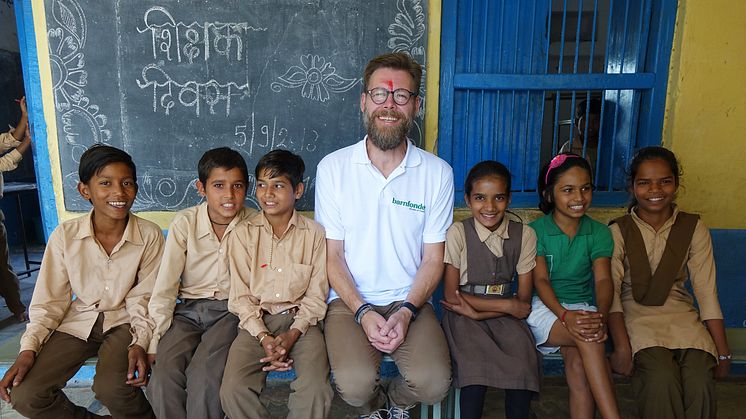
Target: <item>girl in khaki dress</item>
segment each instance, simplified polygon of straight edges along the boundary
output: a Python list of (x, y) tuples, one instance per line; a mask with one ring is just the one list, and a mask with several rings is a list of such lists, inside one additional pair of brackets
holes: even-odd
[(465, 200), (474, 217), (453, 224), (447, 233), (445, 261), (445, 301), (441, 302), (447, 310), (443, 319), (443, 326), (451, 352), (455, 386), (461, 389), (460, 405), (461, 417), (465, 419), (481, 417), (486, 389), (492, 387), (505, 389), (506, 419), (529, 418), (531, 398), (539, 391), (541, 360), (530, 331), (524, 320), (529, 313), (532, 291), (532, 271), (535, 265), (536, 235), (530, 227), (510, 220), (505, 216), (510, 200), (511, 175), (505, 166), (495, 161), (484, 161), (471, 168), (465, 183)]
[[(611, 357), (612, 368), (619, 373), (630, 376), (639, 416), (644, 419), (716, 418), (715, 379), (728, 375), (732, 356), (726, 338), (723, 317), (717, 296), (715, 267), (710, 232), (697, 215), (680, 212), (675, 203), (680, 174), (678, 163), (673, 152), (661, 147), (647, 147), (639, 150), (631, 163), (628, 180), (632, 201), (629, 214), (617, 219), (611, 226), (615, 247), (611, 265), (614, 284), (614, 298), (608, 323), (614, 343), (614, 352)], [(687, 279), (693, 292), (686, 288)]]

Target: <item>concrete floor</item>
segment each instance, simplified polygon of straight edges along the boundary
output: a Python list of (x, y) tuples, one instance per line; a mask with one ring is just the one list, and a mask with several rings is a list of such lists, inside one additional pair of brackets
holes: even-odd
[[(563, 377), (545, 377), (540, 398), (534, 402), (532, 407), (538, 419), (569, 418), (568, 390)], [(746, 419), (746, 376), (741, 375), (729, 378), (718, 383), (717, 387), (718, 397), (718, 419)], [(274, 382), (267, 387), (263, 398), (275, 418), (283, 418), (287, 416), (287, 398), (290, 390), (287, 382)], [(78, 405), (88, 406), (91, 411), (100, 414), (106, 414), (107, 410), (96, 401), (88, 383), (85, 381), (64, 390), (69, 398)], [(25, 329), (25, 325), (16, 321), (2, 301), (0, 303), (0, 346), (10, 339), (16, 339)], [(637, 418), (634, 408), (634, 401), (628, 380), (616, 379), (617, 396), (622, 410), (622, 417), (626, 419)], [(504, 418), (503, 412), (504, 400), (502, 391), (490, 390), (487, 395), (483, 418), (488, 419)], [(354, 412), (336, 394), (332, 407), (331, 418), (356, 418)], [(36, 278), (35, 272), (30, 278), (21, 278), (22, 299), (28, 306)], [(0, 419), (22, 418), (5, 403), (0, 401)], [(13, 267), (22, 268), (22, 255), (14, 251), (12, 255)], [(0, 359), (0, 365), (6, 368), (13, 363), (12, 354), (6, 354), (4, 359)], [(35, 249), (31, 259), (40, 260), (43, 249)], [(419, 409), (414, 409), (413, 417), (417, 418)]]

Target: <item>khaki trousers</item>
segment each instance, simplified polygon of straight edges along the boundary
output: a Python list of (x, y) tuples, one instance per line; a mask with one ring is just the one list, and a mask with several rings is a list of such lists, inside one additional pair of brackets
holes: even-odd
[(33, 366), (21, 384), (11, 390), (11, 406), (25, 417), (58, 419), (71, 418), (96, 418), (100, 417), (71, 402), (61, 390), (87, 359), (98, 355), (98, 361), (92, 389), (97, 399), (108, 408), (113, 418), (155, 418), (150, 406), (142, 390), (125, 384), (128, 366), (127, 353), (132, 337), (129, 331), (129, 324), (117, 326), (106, 333), (102, 333), (103, 314), (100, 314), (92, 330), (87, 342), (65, 333), (55, 331), (38, 354)]
[(641, 419), (693, 419), (716, 418), (716, 405), (714, 371), (717, 362), (711, 354), (697, 349), (669, 349), (661, 347), (650, 347), (637, 352), (634, 358), (635, 370), (631, 381), (634, 394), (638, 404), (638, 413)]
[[(290, 357), (297, 377), (290, 385), (291, 392), (288, 400), (289, 418), (296, 419), (319, 419), (327, 417), (330, 410), (333, 393), (329, 380), (329, 366), (323, 337), (319, 326), (311, 326), (296, 342), (290, 352)], [(264, 350), (256, 338), (241, 328), (236, 338), (231, 346), (225, 368), (220, 394), (220, 398), (226, 415), (231, 419), (256, 418), (270, 418), (269, 413), (259, 398), (265, 385), (267, 373), (262, 370), (263, 365), (258, 361), (265, 356)], [(294, 320), (294, 313), (272, 315), (268, 314), (264, 315), (263, 320), (268, 330), (275, 335), (288, 331)]]
[(4, 224), (4, 214), (0, 209), (0, 294), (5, 300), (9, 310), (15, 315), (23, 312), (26, 308), (21, 300), (20, 293), (20, 286), (19, 281), (10, 264), (9, 259), (9, 250), (7, 238), (7, 231)]
[(172, 325), (159, 341), (156, 360), (151, 379), (147, 387), (147, 394), (157, 418), (212, 419), (220, 419), (224, 418), (218, 394), (229, 349), (238, 332), (238, 318), (227, 310), (227, 300), (192, 299), (185, 300), (175, 307)]
[[(445, 336), (430, 304), (425, 304), (421, 309), (415, 321), (410, 323), (406, 338), (399, 348), (390, 355), (398, 367), (400, 375), (391, 382), (385, 392), (380, 379), (380, 365), (383, 353), (372, 347), (363, 330), (354, 320), (354, 314), (341, 299), (336, 299), (329, 304), (324, 324), (324, 330), (331, 368), (337, 390), (342, 398), (351, 406), (358, 407), (361, 414), (367, 414), (382, 407), (388, 402), (393, 405), (401, 407), (410, 406), (419, 402), (430, 404), (439, 402), (446, 396), (451, 384), (451, 372), (450, 357)], [(382, 316), (387, 317), (399, 309), (400, 301), (388, 305), (373, 308)]]

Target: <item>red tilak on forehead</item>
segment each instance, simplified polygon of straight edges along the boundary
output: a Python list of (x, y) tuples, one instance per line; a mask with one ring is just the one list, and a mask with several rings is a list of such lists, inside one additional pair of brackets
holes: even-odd
[(392, 80), (388, 80), (388, 84), (390, 92), (391, 91), (393, 91), (393, 84)]

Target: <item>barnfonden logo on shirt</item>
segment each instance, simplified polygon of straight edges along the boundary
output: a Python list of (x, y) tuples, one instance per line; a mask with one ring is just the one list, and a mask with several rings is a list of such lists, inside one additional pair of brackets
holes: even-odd
[(420, 204), (414, 203), (408, 200), (406, 201), (399, 200), (395, 198), (393, 198), (392, 203), (395, 205), (406, 207), (412, 210), (423, 212), (425, 211), (425, 205), (421, 203)]

